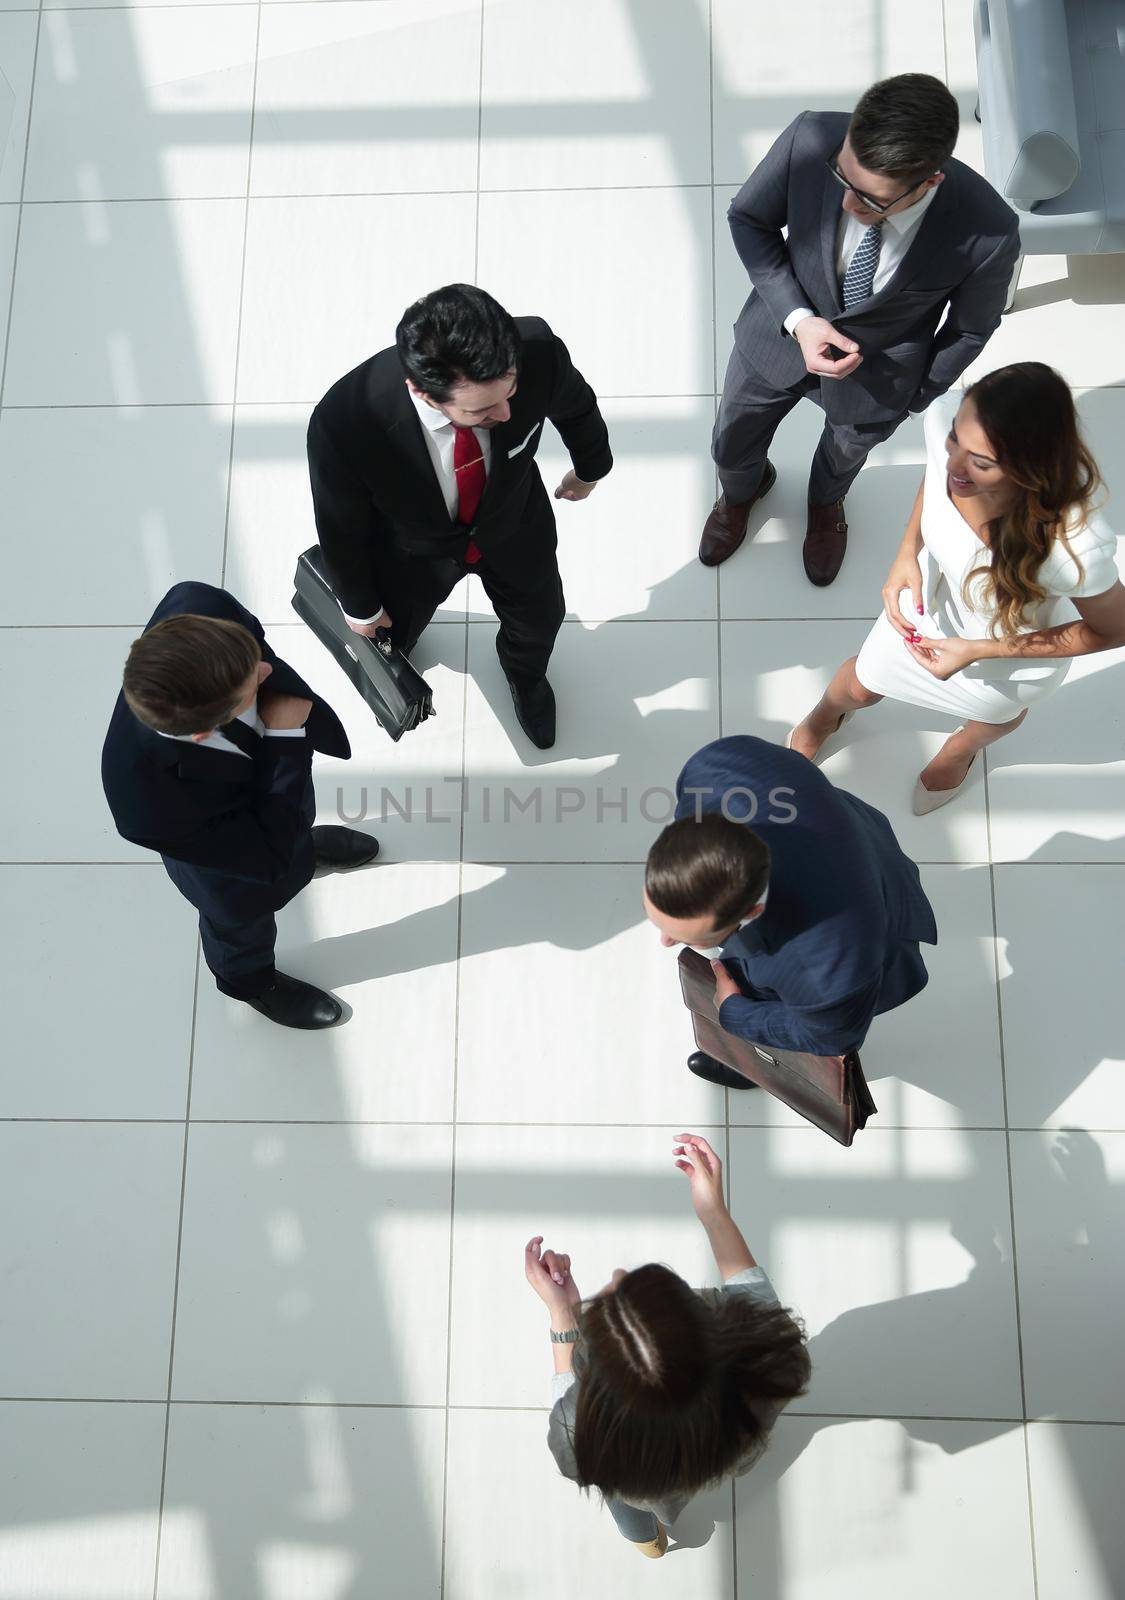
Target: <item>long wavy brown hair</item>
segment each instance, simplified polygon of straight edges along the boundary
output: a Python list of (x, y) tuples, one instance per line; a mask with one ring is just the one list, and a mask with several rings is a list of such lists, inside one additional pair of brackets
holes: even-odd
[[(1097, 466), (1081, 436), (1072, 391), (1058, 372), (1044, 363), (1030, 361), (1011, 364), (985, 375), (967, 390), (963, 399), (971, 401), (996, 459), (1016, 491), (1009, 508), (987, 525), (992, 558), (971, 570), (961, 589), (966, 604), (979, 610), (982, 600), (993, 611), (992, 636), (1011, 636), (1027, 629), (1027, 610), (1049, 595), (1037, 576), (1057, 540), (1070, 550), (1066, 529), (1086, 523), (1103, 482)], [(1081, 574), (1082, 564), (1071, 552)]]
[(666, 1266), (649, 1264), (627, 1273), (617, 1288), (585, 1304), (578, 1319), (582, 1337), (575, 1346), (574, 1369), (578, 1388), (572, 1442), (579, 1485), (636, 1502), (693, 1492), (726, 1476), (769, 1430), (762, 1417), (805, 1391), (811, 1374), (803, 1330), (788, 1311), (745, 1294), (696, 1292)]

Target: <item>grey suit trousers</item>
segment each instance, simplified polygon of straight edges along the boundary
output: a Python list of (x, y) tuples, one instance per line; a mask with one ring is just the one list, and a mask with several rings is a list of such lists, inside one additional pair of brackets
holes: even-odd
[[(730, 355), (712, 438), (712, 452), (724, 496), (732, 505), (747, 502), (757, 491), (774, 434), (783, 418), (805, 397), (821, 405), (821, 379), (809, 373), (790, 389), (776, 389), (746, 360), (736, 345)], [(891, 435), (908, 413), (870, 424), (831, 422), (827, 417), (812, 463), (808, 488), (808, 503), (822, 506), (843, 499), (873, 447)]]

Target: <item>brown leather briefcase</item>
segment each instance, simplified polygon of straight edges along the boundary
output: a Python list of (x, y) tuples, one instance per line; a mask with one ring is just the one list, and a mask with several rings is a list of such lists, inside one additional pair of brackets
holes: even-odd
[(723, 1064), (739, 1072), (847, 1147), (851, 1145), (855, 1134), (877, 1110), (864, 1076), (857, 1052), (841, 1056), (822, 1056), (756, 1045), (722, 1029), (713, 1001), (715, 981), (710, 962), (693, 950), (684, 947), (679, 954), (679, 970), (684, 1003), (692, 1015), (697, 1047)]

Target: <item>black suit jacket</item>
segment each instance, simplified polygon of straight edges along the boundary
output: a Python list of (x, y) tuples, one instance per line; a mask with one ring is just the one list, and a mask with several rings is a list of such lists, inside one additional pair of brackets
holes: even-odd
[(534, 459), (547, 418), (554, 424), (570, 454), (577, 476), (587, 482), (606, 477), (612, 465), (608, 434), (593, 391), (573, 365), (567, 349), (541, 318), (516, 318), (523, 343), (509, 420), (491, 429), (491, 463), (475, 524), (469, 530), (450, 518), (395, 348), (385, 349), (340, 379), (314, 408), (308, 431), (308, 453), (316, 526), (338, 599), (347, 614), (363, 618), (381, 610), (379, 556), (388, 544), (409, 555), (463, 558), (470, 536), (488, 562), (499, 570), (524, 561), (518, 545), (540, 534), (553, 539), (554, 518)]
[(239, 623), (253, 634), (272, 669), (270, 687), (313, 701), (304, 739), (261, 738), (256, 759), (162, 736), (137, 720), (120, 693), (102, 751), (102, 784), (119, 834), (130, 841), (174, 860), (228, 875), (242, 884), (238, 892), (240, 912), (248, 916), (282, 905), (312, 872), (312, 839), (302, 810), (314, 749), (345, 758), (351, 755), (347, 736), (334, 711), (268, 646), (260, 622), (227, 592), (201, 582), (177, 584), (160, 603), (145, 629), (181, 613), (221, 618)]
[(826, 415), (836, 422), (875, 422), (923, 409), (955, 382), (998, 327), (1019, 249), (1018, 218), (985, 179), (954, 158), (945, 163), (943, 179), (896, 271), (879, 291), (844, 313), (836, 269), (836, 243), (843, 191), (825, 164), (843, 145), (849, 114), (804, 112), (781, 135), (732, 202), (728, 215), (735, 245), (754, 287), (735, 326), (736, 344), (747, 361), (777, 388), (790, 388), (808, 377), (800, 347), (783, 329), (784, 319), (799, 306), (808, 306), (858, 343), (865, 359), (846, 379), (823, 379), (820, 389)]

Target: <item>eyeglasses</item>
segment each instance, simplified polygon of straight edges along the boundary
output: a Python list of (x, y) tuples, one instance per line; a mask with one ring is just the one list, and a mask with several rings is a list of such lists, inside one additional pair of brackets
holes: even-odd
[(834, 157), (828, 159), (825, 164), (828, 170), (840, 185), (854, 194), (865, 207), (876, 214), (884, 216), (895, 206), (922, 185), (927, 179), (920, 179), (912, 186), (889, 201), (880, 201), (866, 194), (849, 182), (840, 171)]

